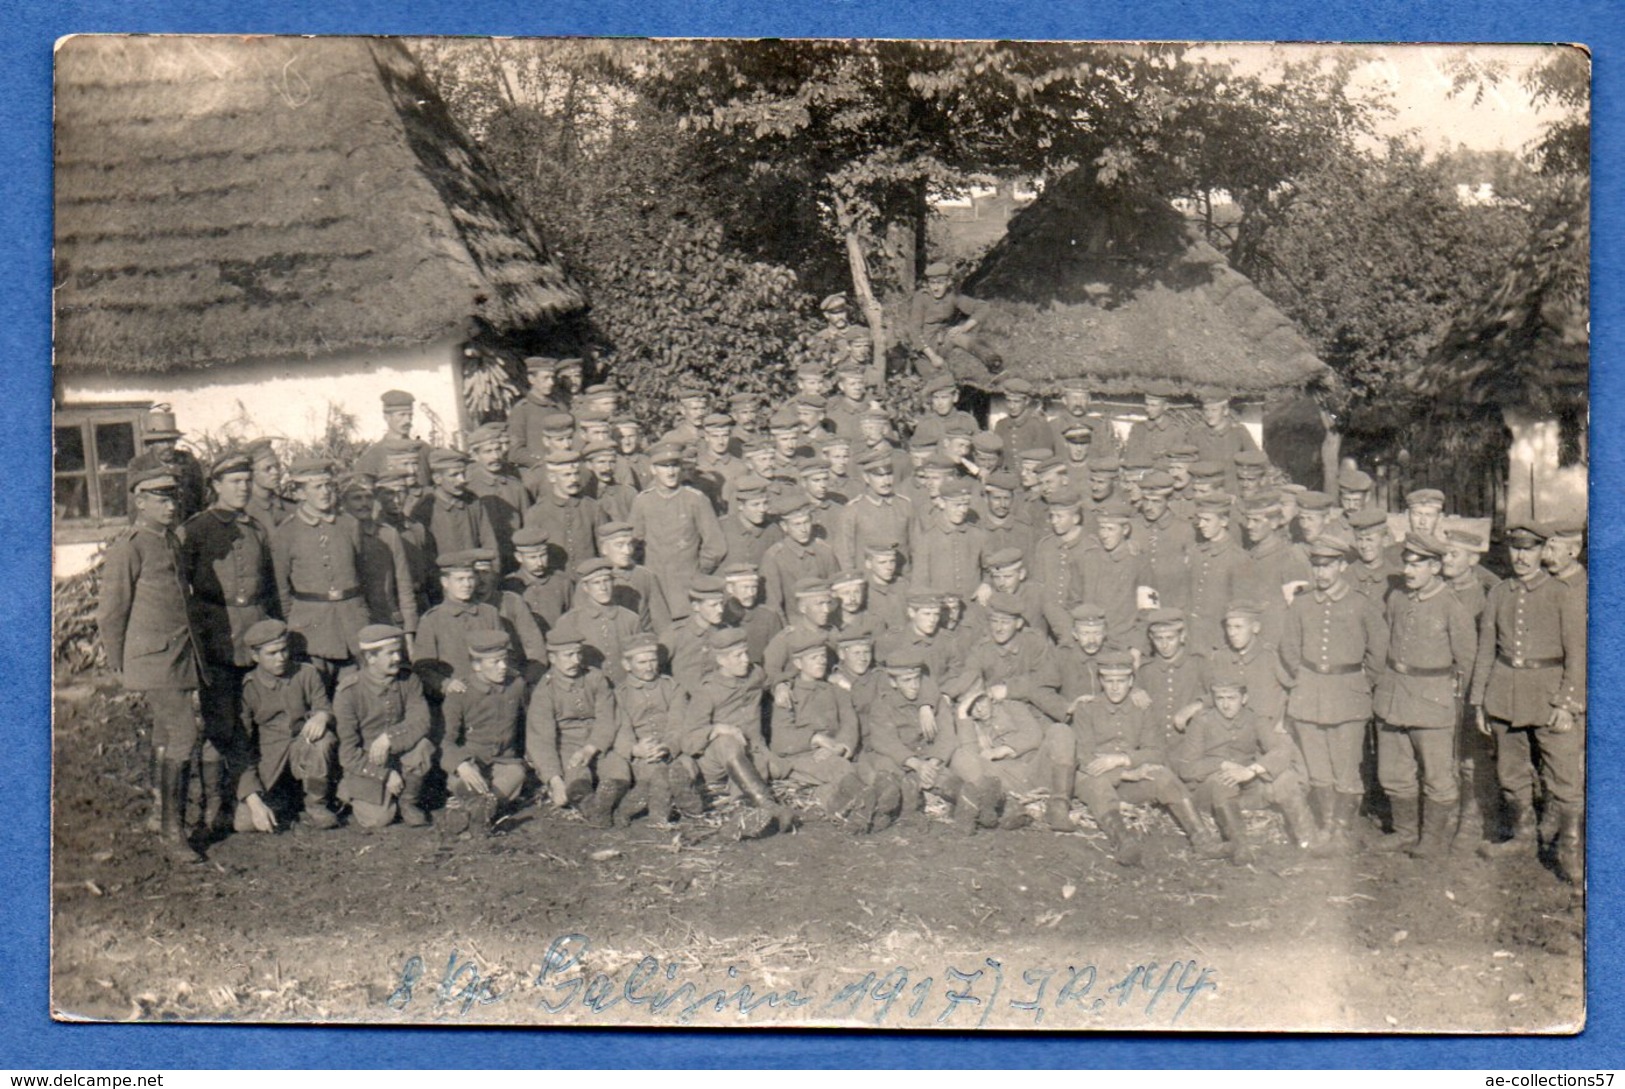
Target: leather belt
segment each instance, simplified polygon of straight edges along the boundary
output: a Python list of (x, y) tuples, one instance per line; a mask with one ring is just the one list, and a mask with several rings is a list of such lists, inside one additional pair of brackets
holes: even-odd
[(317, 594), (294, 591), (291, 596), (297, 601), (310, 602), (341, 602), (361, 596), (361, 588), (352, 588), (344, 590), (331, 590)]
[(1321, 675), (1348, 675), (1363, 672), (1363, 665), (1358, 663), (1350, 665), (1323, 666), (1307, 661), (1301, 663), (1304, 668)]
[(256, 596), (244, 595), (229, 597), (203, 594), (195, 595), (198, 600), (206, 604), (222, 607), (248, 607), (260, 603), (260, 599)]
[(1424, 678), (1438, 678), (1454, 676), (1455, 671), (1454, 667), (1415, 667), (1406, 665), (1389, 658), (1386, 663), (1389, 670), (1403, 675)]
[(1499, 663), (1513, 669), (1539, 669), (1563, 667), (1565, 660), (1561, 658), (1548, 658), (1538, 659), (1515, 657), (1510, 657), (1498, 652), (1496, 658)]

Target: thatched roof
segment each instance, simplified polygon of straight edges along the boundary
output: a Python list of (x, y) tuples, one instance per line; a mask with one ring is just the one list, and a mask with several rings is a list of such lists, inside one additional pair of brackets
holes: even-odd
[(1079, 375), (1093, 376), (1107, 392), (1136, 392), (1145, 378), (1160, 378), (1190, 392), (1256, 393), (1311, 384), (1327, 370), (1292, 323), (1214, 248), (1194, 235), (1181, 216), (1164, 202), (1108, 194), (1080, 168), (1053, 182), (1039, 199), (1012, 219), (1007, 233), (966, 281), (966, 293), (993, 303), (988, 335), (1002, 350), (1008, 371), (1039, 382)]
[(1580, 181), (1566, 190), (1500, 280), (1479, 305), (1462, 315), (1412, 379), (1411, 386), (1436, 404), (1473, 406), (1517, 406), (1547, 417), (1587, 406), (1589, 393), (1589, 184)]
[(56, 363), (72, 370), (154, 371), (355, 349), (421, 345), (482, 323), (499, 332), (528, 330), (583, 307), (584, 297), (550, 255), (536, 229), (504, 195), (479, 153), (402, 45), (385, 39), (75, 37), (61, 45), (56, 55)]

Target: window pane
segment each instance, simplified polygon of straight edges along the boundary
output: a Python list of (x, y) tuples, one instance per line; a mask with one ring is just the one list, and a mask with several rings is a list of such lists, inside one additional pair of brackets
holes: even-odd
[(86, 467), (86, 454), (84, 444), (84, 434), (82, 426), (76, 424), (55, 427), (55, 469), (59, 472), (82, 472)]
[(99, 467), (103, 469), (124, 468), (134, 456), (134, 427), (128, 422), (96, 424), (96, 449)]
[(102, 518), (123, 518), (128, 516), (127, 474), (123, 472), (104, 473), (99, 474), (99, 480), (102, 509), (100, 513)]
[(90, 501), (87, 477), (83, 475), (68, 476), (58, 475), (55, 479), (55, 516), (58, 520), (90, 518)]

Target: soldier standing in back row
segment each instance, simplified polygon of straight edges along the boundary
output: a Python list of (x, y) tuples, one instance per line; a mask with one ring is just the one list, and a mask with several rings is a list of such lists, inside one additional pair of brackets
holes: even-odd
[(178, 519), (177, 481), (169, 472), (151, 469), (129, 474), (136, 523), (110, 545), (102, 573), (97, 622), (109, 669), (125, 689), (143, 694), (152, 716), (154, 753), (163, 847), (171, 862), (197, 862), (201, 857), (189, 841), (184, 816), (189, 769), (201, 743), (193, 697), (201, 680), (201, 661), (191, 621), (190, 591), (182, 576), (180, 546), (173, 529)]
[(384, 393), (381, 399), (386, 428), (385, 437), (368, 445), (355, 460), (352, 470), (377, 477), (387, 470), (396, 450), (404, 447), (414, 454), (420, 483), (427, 483), (429, 479), (429, 468), (426, 445), (414, 440), (410, 434), (414, 416), (415, 399), (410, 392), (391, 390)]
[(295, 462), (290, 471), (299, 487), (300, 508), (272, 535), (272, 552), (280, 609), (291, 630), (302, 638), (304, 651), (331, 690), (342, 670), (356, 661), (356, 634), (369, 620), (362, 582), (363, 546), (361, 526), (352, 516), (337, 509), (337, 492), (331, 463), (321, 458)]
[(251, 487), (252, 463), (245, 453), (219, 458), (210, 469), (216, 495), (213, 506), (186, 522), (181, 553), (184, 577), (193, 590), (193, 605), (206, 676), (201, 701), (205, 735), (201, 764), (206, 835), (222, 834), (231, 822), (230, 802), (234, 795), (233, 779), (241, 772), (245, 755), (238, 729), (242, 678), (254, 661), (242, 638), (252, 625), (272, 615), (276, 608), (275, 580), (269, 540), (259, 523), (245, 513)]
[(1537, 527), (1522, 525), (1508, 530), (1507, 539), (1513, 575), (1490, 591), (1481, 621), (1469, 700), (1479, 730), (1495, 739), (1498, 778), (1513, 830), (1508, 840), (1481, 848), (1486, 857), (1527, 853), (1537, 847), (1534, 808), (1537, 774), (1546, 806), (1558, 827), (1555, 856), (1562, 876), (1579, 886), (1583, 856), (1585, 710), (1586, 706), (1586, 604), (1584, 596), (1547, 573), (1540, 562), (1545, 539)]
[[(1440, 576), (1444, 544), (1412, 534), (1407, 537), (1403, 549), (1404, 590), (1391, 596), (1388, 611), (1390, 633), (1387, 663), (1375, 690), (1374, 711), (1379, 721), (1377, 747), (1379, 781), (1390, 801), (1394, 831), (1374, 846), (1381, 851), (1407, 850), (1417, 858), (1435, 859), (1447, 853), (1456, 830), (1459, 789), (1455, 759), (1455, 731), (1479, 642), (1466, 611)], [(1425, 803), (1421, 812), (1417, 808), (1418, 777)]]

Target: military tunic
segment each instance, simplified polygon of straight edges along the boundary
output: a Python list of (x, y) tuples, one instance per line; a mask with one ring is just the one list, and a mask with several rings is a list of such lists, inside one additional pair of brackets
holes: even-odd
[(695, 576), (714, 573), (726, 554), (726, 543), (716, 514), (704, 496), (692, 487), (680, 486), (670, 492), (652, 488), (640, 494), (634, 502), (631, 520), (638, 538), (644, 541), (645, 562), (658, 579), (669, 615), (675, 619), (688, 616), (687, 590)]
[(834, 548), (841, 567), (852, 567), (862, 562), (868, 546), (891, 543), (900, 549), (900, 564), (905, 563), (912, 554), (911, 534), (914, 517), (913, 506), (906, 497), (895, 495), (882, 498), (868, 491), (848, 503), (837, 523)]
[(1189, 577), (1190, 592), (1187, 613), (1187, 628), (1192, 645), (1204, 648), (1217, 645), (1223, 642), (1222, 621), (1223, 613), (1229, 603), (1239, 597), (1245, 584), (1244, 567), (1247, 558), (1231, 538), (1227, 537), (1219, 541), (1198, 541), (1190, 552)]
[(272, 550), (280, 607), (290, 629), (303, 636), (309, 654), (337, 662), (357, 656), (357, 634), (369, 622), (361, 572), (364, 547), (360, 522), (344, 512), (322, 516), (302, 507), (272, 536)]
[(504, 466), (497, 472), (492, 472), (476, 462), (467, 468), (468, 489), (484, 509), (485, 517), (495, 535), (493, 546), (498, 554), (499, 571), (511, 570), (514, 566), (512, 542), (513, 534), (522, 526), (524, 513), (533, 502), (530, 493), (518, 475)]
[(272, 614), (277, 608), (276, 587), (269, 540), (259, 523), (250, 517), (222, 508), (212, 508), (192, 518), (186, 525), (181, 545), (182, 571), (192, 591), (195, 624), (205, 662), (216, 665), (246, 667), (254, 662), (241, 640), (249, 627)]
[(568, 576), (581, 561), (597, 556), (595, 530), (608, 520), (594, 499), (585, 495), (562, 497), (550, 489), (539, 494), (536, 501), (525, 514), (524, 527), (539, 527), (548, 533), (550, 550), (558, 561), (558, 568)]
[[(432, 744), (428, 738), (430, 726), (429, 708), (418, 677), (406, 672), (379, 683), (363, 672), (348, 674), (339, 685), (333, 701), (338, 757), (343, 773), (338, 792), (341, 799), (377, 806), (387, 805), (386, 783), (390, 770), (399, 770), (404, 779), (420, 779), (432, 765)], [(371, 762), (368, 749), (386, 731), (389, 735), (390, 758), (380, 765)]]
[(521, 569), (504, 580), (501, 587), (504, 591), (518, 595), (534, 617), (544, 634), (554, 626), (569, 607), (572, 594), (571, 580), (560, 570), (550, 570), (547, 575), (537, 578)]
[(955, 526), (940, 512), (932, 512), (915, 538), (912, 577), (915, 582), (939, 592), (954, 593), (969, 600), (982, 582), (982, 572), (988, 550), (986, 533), (968, 520)]
[(849, 693), (826, 680), (811, 680), (798, 675), (790, 685), (790, 708), (774, 703), (771, 707), (770, 749), (773, 754), (776, 774), (822, 785), (836, 782), (852, 769), (852, 759), (834, 754), (814, 745), (813, 737), (820, 733), (855, 755), (860, 740), (857, 716)]
[(300, 781), (320, 780), (324, 796), (336, 746), (336, 737), (330, 729), (317, 743), (306, 742), (301, 733), (311, 714), (331, 711), (331, 703), (319, 673), (309, 664), (295, 663), (287, 676), (281, 678), (263, 669), (250, 670), (242, 684), (241, 707), (243, 737), (258, 754), (239, 780), (237, 794), (239, 800), (272, 789), (289, 770)]
[(1077, 601), (1087, 601), (1099, 605), (1106, 613), (1108, 639), (1120, 646), (1139, 645), (1138, 590), (1145, 578), (1143, 562), (1136, 544), (1126, 540), (1110, 551), (1099, 545), (1082, 548), (1075, 553), (1084, 593)]
[(413, 648), (413, 667), (429, 696), (439, 698), (444, 694), (447, 683), (455, 678), (466, 682), (473, 673), (467, 638), (471, 634), (482, 631), (504, 631), (505, 627), (497, 609), (492, 605), (477, 601), (459, 602), (448, 600), (430, 609), (421, 619)]
[(566, 616), (576, 624), (585, 641), (585, 661), (587, 665), (600, 668), (614, 684), (619, 685), (627, 675), (622, 660), (623, 648), (630, 639), (644, 630), (635, 614), (616, 604), (602, 605), (583, 594), (578, 594)]
[(442, 709), (445, 733), (440, 764), (454, 786), (460, 785), (455, 770), (465, 761), (472, 762), (487, 779), (497, 795), (507, 800), (515, 799), (523, 788), (526, 775), (522, 749), (522, 732), (525, 719), (525, 682), (512, 674), (499, 685), (472, 674), (466, 680), (466, 691), (448, 694)]
[(1044, 595), (1043, 610), (1051, 638), (1060, 644), (1069, 641), (1071, 628), (1070, 608), (1087, 600), (1081, 561), (1090, 544), (1088, 537), (1081, 530), (1069, 541), (1053, 534), (1043, 537), (1036, 546), (1031, 574)]
[(487, 508), (478, 497), (472, 495), (452, 496), (438, 489), (422, 499), (413, 512), (413, 517), (427, 528), (429, 563), (434, 566), (439, 555), (480, 548), (500, 551), (500, 543)]
[(784, 538), (783, 530), (775, 523), (765, 520), (760, 526), (747, 522), (739, 512), (734, 511), (721, 521), (726, 547), (725, 564), (749, 563), (759, 567), (766, 553), (771, 546)]
[(555, 668), (536, 686), (527, 713), (525, 755), (543, 782), (565, 777), (564, 761), (583, 745), (591, 745), (598, 751), (594, 759), (599, 778), (625, 779), (630, 776), (624, 755), (614, 751), (618, 734), (616, 703), (612, 688), (600, 672), (591, 668), (570, 679)]

